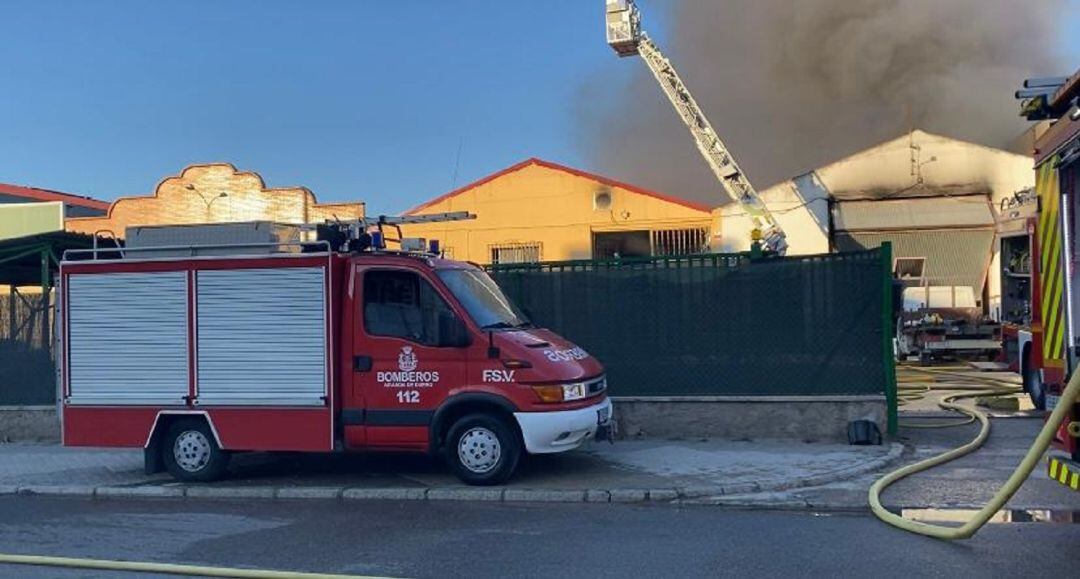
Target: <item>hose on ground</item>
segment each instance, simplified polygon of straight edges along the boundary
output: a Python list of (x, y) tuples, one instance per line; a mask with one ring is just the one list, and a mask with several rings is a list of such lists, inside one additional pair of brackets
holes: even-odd
[[(992, 393), (1001, 389), (1000, 384), (1012, 384), (1003, 380), (990, 379), (986, 380), (1000, 385), (984, 388), (985, 394), (978, 394), (978, 389), (959, 394), (945, 397), (937, 404), (942, 408), (963, 413), (980, 422), (980, 431), (973, 440), (955, 449), (901, 468), (887, 474), (872, 485), (869, 491), (869, 502), (873, 513), (884, 522), (904, 530), (932, 537), (949, 540), (970, 538), (997, 513), (1016, 492), (1038, 464), (1063, 420), (1080, 393), (1080, 372), (1074, 372), (1056, 406), (1042, 427), (1033, 444), (1005, 483), (986, 504), (969, 520), (958, 527), (938, 525), (909, 520), (887, 510), (881, 503), (880, 495), (890, 485), (906, 477), (971, 453), (980, 447), (989, 435), (990, 423), (987, 414), (979, 409), (959, 404), (958, 400)], [(933, 374), (948, 375), (952, 373), (921, 369), (917, 371)]]
[[(971, 395), (960, 395), (948, 396), (944, 399), (949, 402), (974, 397), (1012, 397), (1023, 393), (1020, 383), (1002, 378), (982, 375), (975, 376), (941, 369), (915, 368), (901, 365), (897, 376), (898, 388), (898, 406), (904, 406), (923, 399), (935, 390), (945, 390), (955, 392), (970, 391)], [(925, 429), (948, 428), (962, 426), (976, 422), (975, 416), (966, 415), (962, 420), (947, 422), (913, 422), (909, 421), (901, 422), (898, 426), (903, 429)], [(948, 382), (939, 381), (937, 377), (948, 378)], [(927, 377), (934, 385), (927, 384)]]
[(247, 579), (369, 579), (363, 576), (246, 569), (146, 562), (123, 561), (28, 555), (0, 554), (0, 564), (43, 566), (66, 568), (134, 572), (190, 576)]

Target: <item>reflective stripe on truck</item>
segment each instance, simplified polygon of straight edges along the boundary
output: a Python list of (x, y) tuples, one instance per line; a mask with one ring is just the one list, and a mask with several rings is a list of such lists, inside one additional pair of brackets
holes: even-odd
[(1048, 473), (1050, 478), (1074, 490), (1080, 490), (1080, 465), (1073, 461), (1061, 458), (1051, 456), (1048, 460)]

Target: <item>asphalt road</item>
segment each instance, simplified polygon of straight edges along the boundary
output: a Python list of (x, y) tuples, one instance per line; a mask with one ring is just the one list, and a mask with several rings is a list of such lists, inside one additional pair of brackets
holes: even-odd
[[(273, 502), (117, 501), (31, 497), (0, 497), (0, 552), (414, 577), (530, 577), (821, 576), (919, 576), (978, 577), (1015, 575), (1069, 577), (1080, 563), (1080, 524), (1020, 523), (990, 525), (966, 542), (949, 543), (904, 533), (865, 515), (824, 514), (728, 510), (715, 507), (679, 507), (667, 505), (520, 505), (467, 503), (363, 502)], [(91, 572), (0, 565), (2, 577), (135, 577)]]

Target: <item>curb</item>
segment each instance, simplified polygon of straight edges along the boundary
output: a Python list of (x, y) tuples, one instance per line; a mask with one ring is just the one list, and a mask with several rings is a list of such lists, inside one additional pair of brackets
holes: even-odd
[(803, 478), (790, 484), (783, 483), (770, 487), (767, 491), (772, 492), (817, 486), (845, 480), (883, 468), (899, 460), (905, 449), (903, 444), (894, 442), (890, 444), (889, 452), (883, 456), (855, 466), (828, 473)]
[(864, 463), (830, 472), (771, 484), (762, 485), (758, 483), (738, 483), (717, 487), (683, 488), (679, 489), (681, 499), (706, 499), (731, 495), (751, 495), (757, 493), (771, 493), (823, 485), (846, 480), (875, 471), (891, 464), (900, 459), (905, 449), (904, 444), (893, 442), (884, 456), (869, 460)]
[(827, 473), (764, 485), (754, 482), (702, 487), (582, 489), (544, 489), (485, 487), (386, 487), (382, 488), (342, 487), (188, 486), (180, 483), (150, 484), (119, 486), (41, 485), (0, 485), (0, 495), (81, 497), (107, 500), (112, 499), (303, 500), (361, 501), (376, 500), (417, 501), (460, 501), (522, 503), (670, 503), (686, 501), (747, 508), (819, 509), (823, 508), (800, 500), (767, 498), (759, 495), (837, 482), (877, 470), (899, 459), (905, 449), (901, 443), (891, 443), (887, 454), (861, 464)]
[(776, 510), (850, 512), (855, 513), (870, 512), (870, 506), (865, 504), (851, 505), (838, 505), (787, 496), (777, 497), (770, 494), (844, 481), (858, 476), (876, 471), (898, 461), (906, 450), (902, 443), (891, 443), (889, 452), (881, 457), (853, 467), (777, 485), (754, 493), (727, 493), (732, 496), (719, 495), (694, 497), (693, 503), (697, 504), (738, 508), (750, 510)]
[(89, 498), (106, 500), (113, 499), (274, 500), (318, 500), (363, 501), (375, 500), (501, 502), (512, 503), (617, 503), (672, 502), (689, 497), (675, 488), (637, 489), (541, 489), (454, 487), (428, 488), (400, 488), (272, 487), (142, 486), (116, 486), (6, 485), (0, 487), (0, 495)]

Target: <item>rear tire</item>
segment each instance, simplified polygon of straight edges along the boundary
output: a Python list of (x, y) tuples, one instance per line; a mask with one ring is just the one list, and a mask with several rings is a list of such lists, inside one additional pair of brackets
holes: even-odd
[(449, 430), (444, 449), (447, 460), (456, 476), (466, 484), (483, 486), (500, 484), (507, 481), (513, 474), (522, 455), (522, 443), (516, 431), (506, 421), (488, 414), (470, 414), (456, 421)]
[(1031, 360), (1030, 350), (1026, 350), (1022, 359), (1022, 377), (1023, 389), (1028, 393), (1034, 407), (1038, 410), (1045, 410), (1046, 406), (1046, 391), (1045, 386), (1042, 382), (1039, 371), (1034, 366)]
[(188, 482), (207, 482), (220, 479), (225, 474), (231, 455), (219, 447), (213, 434), (207, 423), (200, 419), (181, 419), (170, 425), (161, 448), (163, 460), (167, 471), (178, 480)]

